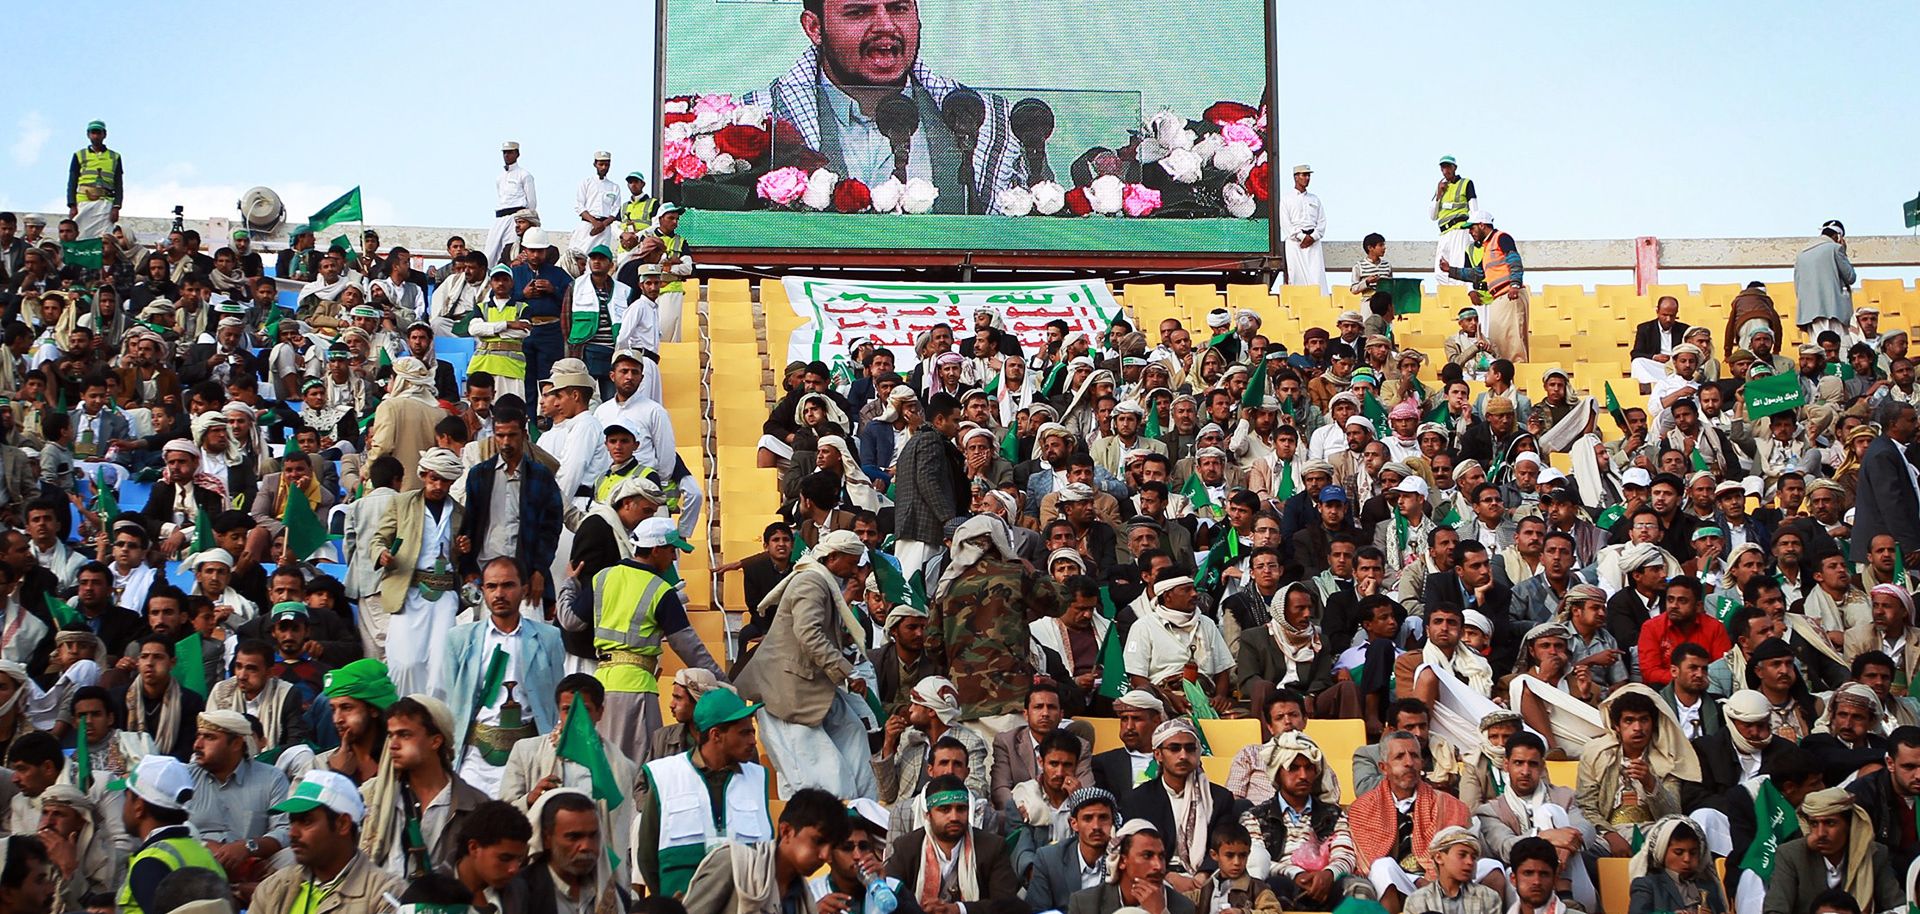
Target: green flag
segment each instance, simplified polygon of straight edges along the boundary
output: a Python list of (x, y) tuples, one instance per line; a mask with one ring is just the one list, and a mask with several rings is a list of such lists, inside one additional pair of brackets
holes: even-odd
[(1612, 505), (1595, 518), (1595, 525), (1604, 530), (1610, 530), (1624, 516), (1624, 505)]
[(173, 677), (183, 688), (205, 697), (208, 691), (204, 661), (204, 643), (201, 635), (196, 631), (177, 642), (175, 646), (175, 665), (173, 669)]
[(1000, 443), (1001, 454), (1011, 463), (1019, 462), (1019, 447), (1017, 433), (1017, 426), (1011, 424), (1007, 429)]
[(1920, 227), (1920, 196), (1916, 196), (1913, 200), (1903, 202), (1902, 206), (1904, 226), (1910, 229)]
[(192, 550), (195, 554), (213, 548), (215, 544), (212, 524), (204, 506), (197, 509), (194, 527), (195, 535)]
[(1363, 393), (1362, 412), (1365, 418), (1371, 422), (1375, 429), (1376, 437), (1385, 438), (1391, 435), (1391, 429), (1388, 419), (1388, 413), (1384, 406), (1374, 395), (1371, 390)]
[(1068, 363), (1063, 360), (1052, 368), (1043, 382), (1041, 392), (1043, 396), (1052, 396), (1059, 392), (1057, 385), (1061, 379)]
[(1117, 609), (1112, 600), (1109, 587), (1102, 585), (1099, 591), (1102, 617), (1108, 621), (1107, 634), (1101, 645), (1098, 665), (1099, 673), (1098, 694), (1109, 699), (1116, 699), (1130, 689), (1130, 679), (1124, 669), (1124, 650), (1121, 627), (1114, 621), (1117, 617)]
[(987, 382), (983, 388), (983, 392), (990, 396), (994, 395), (998, 391), (1001, 381), (1001, 373), (996, 372)]
[(1696, 448), (1691, 453), (1691, 464), (1694, 471), (1699, 472), (1704, 472), (1709, 470), (1709, 466), (1702, 452)]
[(1713, 599), (1712, 614), (1724, 624), (1728, 624), (1732, 615), (1740, 609), (1743, 604), (1740, 598), (1725, 593), (1715, 594)]
[(76, 738), (75, 772), (74, 783), (83, 793), (91, 789), (92, 769), (88, 729), (85, 715), (74, 715), (77, 727)]
[(1461, 516), (1458, 510), (1458, 500), (1450, 498), (1446, 503), (1446, 511), (1436, 519), (1439, 526), (1457, 527), (1461, 520)]
[(1190, 473), (1182, 487), (1181, 494), (1185, 495), (1196, 513), (1203, 509), (1211, 509), (1215, 508), (1204, 483), (1196, 473)]
[(924, 570), (917, 570), (909, 579), (907, 583), (906, 600), (907, 604), (923, 611), (927, 611), (929, 607), (926, 588), (926, 582)]
[(1213, 348), (1217, 347), (1233, 335), (1233, 330), (1229, 328), (1212, 337), (1206, 344), (1204, 348)]
[(46, 607), (55, 621), (58, 628), (81, 628), (86, 627), (86, 622), (83, 616), (69, 604), (49, 592), (44, 595)]
[(1242, 551), (1239, 536), (1236, 529), (1227, 524), (1225, 536), (1208, 550), (1206, 559), (1199, 570), (1195, 586), (1202, 590), (1207, 590), (1214, 586), (1225, 569), (1239, 557)]
[(1391, 295), (1395, 315), (1419, 313), (1422, 305), (1422, 295), (1421, 280), (1412, 278), (1392, 278), (1381, 281), (1376, 288)]
[(63, 264), (96, 270), (103, 268), (103, 241), (99, 238), (61, 242)]
[(612, 769), (603, 743), (584, 704), (582, 692), (576, 691), (555, 747), (556, 756), (583, 766), (590, 773), (593, 798), (608, 803), (608, 809), (617, 809), (624, 800), (624, 793)]
[(496, 644), (490, 656), (481, 684), (478, 707), (489, 707), (494, 703), (505, 683), (509, 656), (502, 647)]
[(354, 188), (323, 207), (309, 218), (309, 228), (316, 236), (336, 224), (348, 222), (360, 222), (364, 220), (360, 186)]
[(288, 551), (298, 561), (307, 561), (316, 552), (329, 545), (330, 540), (324, 525), (315, 514), (304, 491), (290, 488), (285, 507), (283, 520)]
[(1613, 419), (1618, 427), (1624, 430), (1626, 426), (1626, 418), (1625, 413), (1612, 388), (1610, 382), (1606, 382), (1604, 386), (1605, 390), (1605, 403), (1607, 412)]
[(907, 585), (898, 567), (894, 566), (892, 562), (879, 555), (871, 555), (869, 563), (874, 577), (889, 607), (904, 604), (907, 597)]
[(1291, 461), (1278, 461), (1278, 468), (1279, 479), (1276, 484), (1275, 500), (1283, 502), (1291, 498), (1296, 492), (1293, 466)]
[(1143, 432), (1144, 437), (1160, 440), (1163, 436), (1162, 424), (1157, 399), (1151, 403)]
[(1259, 408), (1262, 404), (1267, 394), (1267, 374), (1264, 358), (1255, 368), (1250, 377), (1241, 401), (1242, 407)]
[(1769, 779), (1761, 779), (1754, 800), (1755, 820), (1759, 827), (1746, 853), (1738, 862), (1737, 867), (1754, 873), (1764, 882), (1770, 879), (1780, 844), (1791, 839), (1799, 833), (1798, 818), (1795, 810)]
[(1894, 568), (1891, 575), (1891, 582), (1911, 592), (1912, 590), (1911, 578), (1906, 565), (1901, 547), (1896, 542), (1895, 549), (1895, 555)]
[(104, 472), (97, 469), (95, 479), (95, 512), (102, 517), (103, 535), (111, 535), (112, 526), (118, 519), (121, 513), (112, 488), (106, 484)]
[(1426, 414), (1423, 421), (1443, 425), (1450, 425), (1450, 417), (1447, 403), (1443, 401), (1435, 405), (1435, 407)]
[(1784, 373), (1746, 381), (1744, 387), (1744, 399), (1749, 420), (1755, 420), (1804, 405), (1803, 394), (1799, 376), (1795, 373)]

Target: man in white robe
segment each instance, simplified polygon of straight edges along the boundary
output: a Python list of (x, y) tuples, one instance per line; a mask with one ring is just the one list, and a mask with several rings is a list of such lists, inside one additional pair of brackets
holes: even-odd
[(516, 141), (502, 143), (503, 173), (496, 178), (496, 212), (485, 243), (485, 252), (490, 263), (498, 264), (505, 249), (516, 237), (513, 214), (522, 209), (537, 211), (537, 201), (533, 176), (517, 164), (520, 154), (520, 146)]
[(622, 192), (619, 186), (608, 178), (612, 154), (603, 150), (594, 154), (593, 165), (595, 176), (582, 181), (576, 192), (574, 210), (580, 222), (571, 235), (568, 246), (569, 253), (582, 259), (594, 246), (605, 245), (611, 250), (617, 242), (616, 227), (622, 201)]
[(1273, 291), (1278, 294), (1278, 285), (1318, 286), (1324, 296), (1328, 292), (1323, 241), (1326, 231), (1324, 210), (1319, 197), (1307, 191), (1312, 173), (1310, 166), (1303, 164), (1293, 168), (1294, 190), (1283, 194), (1280, 210), (1286, 262), (1286, 275), (1282, 283), (1277, 282)]

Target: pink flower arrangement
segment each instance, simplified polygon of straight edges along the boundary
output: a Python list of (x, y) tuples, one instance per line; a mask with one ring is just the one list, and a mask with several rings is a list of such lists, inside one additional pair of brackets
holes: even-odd
[(1123, 191), (1123, 210), (1129, 217), (1144, 217), (1159, 209), (1162, 204), (1162, 196), (1159, 191), (1138, 183), (1126, 184)]
[(773, 170), (760, 177), (756, 183), (756, 194), (760, 197), (780, 206), (789, 206), (799, 199), (807, 191), (809, 175), (800, 168), (792, 166)]
[(1259, 131), (1252, 126), (1244, 122), (1231, 122), (1221, 126), (1221, 136), (1228, 143), (1241, 143), (1246, 145), (1251, 152), (1259, 152), (1263, 144)]

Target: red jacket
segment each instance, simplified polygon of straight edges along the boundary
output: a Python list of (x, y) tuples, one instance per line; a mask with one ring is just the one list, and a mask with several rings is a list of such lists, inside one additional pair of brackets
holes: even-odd
[(1723, 623), (1701, 610), (1684, 627), (1677, 624), (1672, 613), (1664, 613), (1642, 626), (1638, 646), (1642, 682), (1656, 689), (1667, 685), (1672, 681), (1671, 654), (1680, 644), (1689, 642), (1699, 645), (1707, 651), (1710, 660), (1717, 660), (1732, 647)]

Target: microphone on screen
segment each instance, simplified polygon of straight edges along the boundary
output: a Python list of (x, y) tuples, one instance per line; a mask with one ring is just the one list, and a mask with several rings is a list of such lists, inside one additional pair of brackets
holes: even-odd
[(1053, 180), (1054, 174), (1046, 162), (1046, 143), (1055, 128), (1054, 112), (1047, 103), (1037, 98), (1030, 97), (1015, 103), (1009, 115), (1010, 130), (1021, 145), (1030, 182)]
[(876, 109), (875, 120), (878, 130), (890, 141), (894, 163), (894, 176), (903, 183), (907, 180), (910, 153), (911, 137), (919, 128), (919, 109), (912, 99), (904, 95), (894, 95), (883, 100)]
[(975, 181), (973, 156), (979, 132), (985, 118), (984, 99), (973, 89), (962, 87), (947, 94), (941, 109), (942, 118), (948, 129), (954, 136), (958, 153), (958, 174), (965, 196), (964, 211), (970, 214), (982, 214), (984, 210)]

